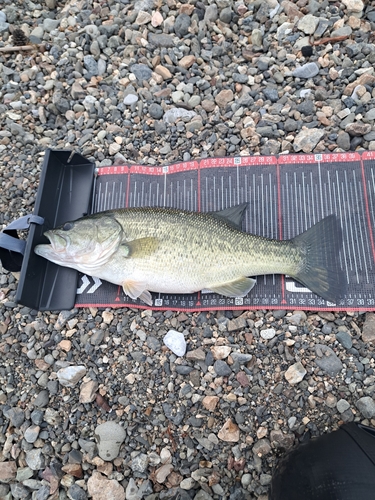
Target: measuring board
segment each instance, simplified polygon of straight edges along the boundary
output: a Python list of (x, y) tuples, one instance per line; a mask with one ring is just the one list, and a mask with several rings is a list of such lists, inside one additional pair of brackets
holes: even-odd
[[(294, 309), (317, 310), (375, 310), (375, 247), (374, 243), (375, 203), (375, 152), (351, 153), (212, 158), (155, 167), (135, 165), (105, 167), (98, 169), (93, 198), (92, 213), (117, 208), (147, 206), (170, 207), (201, 212), (221, 210), (245, 202), (249, 203), (243, 219), (243, 231), (275, 239), (289, 239), (301, 233), (326, 216), (336, 214), (342, 225), (344, 242), (340, 257), (341, 266), (345, 273), (348, 285), (346, 295), (336, 304), (329, 303), (289, 277), (278, 275), (258, 276), (256, 285), (245, 298), (227, 298), (211, 292), (182, 295), (153, 294), (153, 308), (193, 311), (215, 309)], [(125, 306), (147, 308), (142, 302), (131, 299), (124, 294), (121, 287), (81, 274), (77, 293), (76, 306), (117, 307)]]

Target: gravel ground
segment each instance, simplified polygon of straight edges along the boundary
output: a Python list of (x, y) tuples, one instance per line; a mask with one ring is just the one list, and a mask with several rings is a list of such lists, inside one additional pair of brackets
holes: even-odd
[[(375, 314), (371, 313), (313, 313), (278, 311), (186, 313), (88, 309), (40, 313), (14, 303), (18, 275), (2, 270), (0, 300), (0, 499), (181, 499), (267, 499), (272, 470), (279, 456), (302, 440), (336, 429), (342, 422), (358, 421), (375, 426), (374, 373)], [(0, 52), (0, 221), (4, 228), (9, 221), (32, 211), (45, 148), (72, 149), (103, 165), (133, 162), (152, 164), (212, 156), (375, 149), (375, 43), (375, 6), (358, 0), (240, 1), (114, 0), (94, 2), (90, 0), (3, 0), (0, 5), (0, 48), (13, 46), (12, 31), (20, 27), (31, 42), (46, 45), (31, 52)], [(187, 354), (177, 357), (163, 343), (164, 335), (171, 329), (182, 333), (187, 344)]]

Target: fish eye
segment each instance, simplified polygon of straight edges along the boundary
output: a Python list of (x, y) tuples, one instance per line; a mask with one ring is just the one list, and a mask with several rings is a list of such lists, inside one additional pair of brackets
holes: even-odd
[(64, 232), (65, 231), (68, 231), (72, 229), (73, 227), (73, 223), (69, 222), (68, 222), (64, 224), (62, 228)]

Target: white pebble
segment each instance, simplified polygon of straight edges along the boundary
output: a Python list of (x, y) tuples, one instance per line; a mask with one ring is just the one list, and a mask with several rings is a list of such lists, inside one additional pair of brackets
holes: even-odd
[(265, 329), (260, 332), (261, 337), (266, 340), (272, 339), (275, 336), (276, 332), (274, 328), (268, 328), (270, 329)]
[(125, 105), (131, 105), (137, 102), (138, 100), (138, 96), (135, 94), (129, 94), (125, 96), (123, 101)]
[(62, 368), (57, 372), (57, 376), (59, 381), (61, 385), (68, 387), (72, 387), (76, 385), (81, 378), (85, 376), (87, 369), (83, 366), (67, 366), (69, 367)]
[(176, 355), (181, 357), (185, 355), (186, 351), (186, 342), (183, 334), (177, 331), (173, 330), (169, 330), (167, 334), (164, 336), (163, 341), (166, 346)]

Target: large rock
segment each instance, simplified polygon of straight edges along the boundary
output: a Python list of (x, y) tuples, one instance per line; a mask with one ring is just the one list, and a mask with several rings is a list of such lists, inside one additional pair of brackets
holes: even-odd
[(342, 2), (347, 8), (349, 12), (358, 13), (362, 12), (364, 8), (364, 2), (361, 0), (342, 0)]
[(16, 462), (12, 461), (8, 461), (10, 462), (0, 462), (0, 482), (5, 483), (7, 483), (15, 479), (17, 471), (17, 466)]
[(333, 377), (339, 373), (343, 367), (342, 363), (340, 360), (331, 348), (325, 345), (317, 344), (315, 347), (316, 356), (315, 361), (319, 368), (325, 372), (329, 375)]
[(87, 369), (83, 366), (67, 366), (69, 367), (62, 368), (57, 372), (57, 376), (59, 381), (61, 385), (68, 387), (73, 387), (85, 376)]
[(112, 499), (121, 500), (125, 500), (125, 492), (124, 487), (120, 485), (118, 481), (114, 479), (110, 480), (98, 472), (94, 471), (91, 477), (88, 479), (87, 484), (89, 494), (92, 498), (92, 500), (107, 500)]
[(218, 434), (219, 439), (226, 442), (238, 442), (240, 437), (240, 431), (238, 426), (229, 418), (220, 430)]
[(374, 342), (375, 340), (375, 313), (367, 313), (362, 332), (362, 340), (365, 342)]
[(289, 384), (294, 385), (302, 381), (307, 372), (301, 362), (297, 362), (289, 367), (287, 371), (285, 373), (285, 377)]
[(364, 417), (370, 419), (374, 417), (375, 415), (375, 402), (371, 397), (367, 396), (359, 399), (356, 403), (356, 405), (358, 409)]
[(118, 456), (121, 445), (125, 438), (126, 433), (123, 427), (117, 423), (112, 421), (108, 421), (96, 427), (95, 431), (95, 435), (98, 447), (98, 451), (99, 455), (103, 460), (110, 461), (114, 459)]
[(325, 131), (321, 129), (313, 128), (309, 129), (304, 127), (297, 135), (294, 140), (293, 145), (294, 151), (298, 152), (302, 151), (306, 153), (312, 152), (318, 143), (323, 137), (325, 135)]

